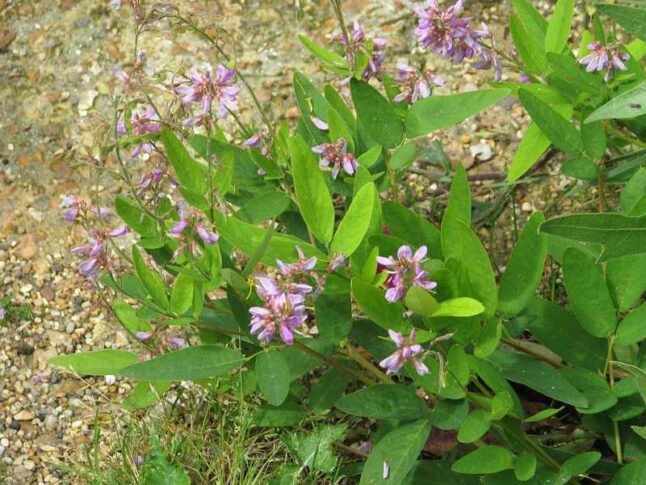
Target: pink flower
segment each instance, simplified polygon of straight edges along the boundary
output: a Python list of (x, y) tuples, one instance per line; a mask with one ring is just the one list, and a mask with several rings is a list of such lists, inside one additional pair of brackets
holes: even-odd
[(347, 141), (340, 137), (335, 144), (324, 144), (312, 147), (313, 152), (321, 155), (321, 159), (319, 165), (323, 169), (332, 166), (332, 176), (335, 180), (342, 168), (347, 174), (352, 176), (356, 173), (358, 166), (358, 162), (352, 153), (347, 152)]
[(388, 357), (379, 363), (380, 367), (385, 368), (388, 375), (399, 371), (407, 362), (411, 362), (414, 366), (418, 374), (423, 376), (429, 373), (429, 369), (425, 365), (422, 360), (424, 351), (421, 345), (414, 343), (416, 336), (414, 327), (406, 340), (401, 333), (392, 330), (388, 330), (389, 336), (397, 346), (397, 350)]
[(418, 71), (403, 63), (398, 63), (398, 73), (396, 81), (400, 86), (401, 92), (393, 99), (397, 102), (405, 101), (410, 105), (418, 100), (429, 97), (432, 93), (432, 85), (437, 86), (444, 86), (444, 80), (431, 72), (419, 73)]
[(278, 295), (272, 296), (267, 299), (263, 307), (253, 307), (249, 310), (252, 317), (250, 324), (251, 328), (249, 332), (253, 335), (257, 335), (259, 340), (269, 343), (272, 339), (277, 331), (285, 344), (290, 345), (293, 343), (293, 329), (302, 325), (307, 319), (303, 299), (301, 295), (279, 293)]
[(623, 52), (618, 49), (618, 43), (613, 46), (605, 46), (599, 42), (592, 42), (586, 46), (591, 52), (580, 60), (579, 63), (586, 66), (586, 72), (595, 72), (606, 71), (605, 80), (608, 81), (611, 77), (614, 70), (618, 70), (625, 71), (627, 68), (623, 62), (629, 60), (629, 55)]
[(377, 256), (377, 261), (380, 266), (390, 274), (386, 282), (387, 289), (385, 297), (388, 302), (395, 302), (401, 299), (405, 296), (407, 290), (411, 285), (423, 288), (428, 291), (432, 291), (436, 288), (437, 283), (428, 279), (428, 275), (426, 271), (422, 269), (421, 264), (425, 259), (427, 252), (426, 246), (420, 246), (414, 253), (409, 246), (405, 245), (398, 248), (397, 258)]

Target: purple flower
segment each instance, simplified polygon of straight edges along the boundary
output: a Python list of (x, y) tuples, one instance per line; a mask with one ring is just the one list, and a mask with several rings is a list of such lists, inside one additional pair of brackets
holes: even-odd
[(627, 68), (623, 62), (629, 60), (629, 55), (619, 50), (617, 45), (607, 47), (599, 42), (592, 42), (586, 46), (591, 52), (580, 60), (579, 63), (586, 66), (586, 72), (595, 72), (606, 71), (605, 80), (608, 81), (612, 76), (613, 70), (618, 70), (625, 71)]
[(174, 337), (166, 335), (165, 337), (164, 335), (164, 341), (166, 345), (173, 349), (178, 349), (183, 347), (186, 346), (186, 340), (182, 338), (178, 337)]
[(420, 7), (414, 8), (420, 22), (415, 30), (421, 47), (427, 49), (457, 64), (465, 59), (480, 58), (473, 66), (479, 69), (486, 69), (493, 66), (495, 70), (495, 78), (499, 81), (501, 74), (501, 63), (493, 51), (482, 45), (481, 39), (492, 37), (486, 25), (482, 24), (481, 30), (476, 30), (470, 27), (470, 18), (461, 16), (463, 4), (462, 0), (457, 0), (454, 5), (445, 9), (440, 9), (437, 0), (429, 0), (426, 8)]
[(258, 131), (253, 135), (244, 141), (243, 140), (243, 145), (244, 145), (251, 148), (258, 148), (260, 147), (260, 143), (263, 135), (261, 131)]
[(65, 195), (62, 200), (60, 206), (64, 208), (63, 215), (64, 220), (68, 222), (73, 222), (77, 221), (81, 211), (81, 203), (75, 196), (69, 195)]
[(5, 309), (4, 307), (0, 307), (0, 321), (4, 319), (5, 317)]
[(404, 297), (407, 289), (411, 286), (417, 286), (432, 292), (436, 287), (437, 283), (428, 279), (428, 275), (426, 271), (422, 269), (421, 264), (425, 258), (427, 253), (427, 246), (420, 246), (414, 253), (409, 246), (405, 245), (399, 248), (396, 259), (391, 256), (387, 257), (377, 256), (377, 263), (390, 274), (386, 282), (387, 289), (385, 297), (388, 302), (396, 302)]
[(117, 228), (111, 230), (106, 233), (108, 237), (122, 237), (126, 235), (129, 231), (127, 226), (124, 225)]
[[(143, 137), (147, 135), (158, 133), (161, 129), (159, 121), (155, 119), (156, 115), (155, 110), (151, 107), (144, 108), (140, 107), (131, 113), (130, 122), (133, 136)], [(134, 158), (138, 156), (143, 152), (149, 155), (153, 152), (153, 144), (146, 139), (139, 142), (131, 149), (130, 156)], [(122, 136), (128, 135), (128, 131), (124, 120), (122, 118), (117, 124), (117, 133)]]
[(192, 126), (203, 123), (204, 117), (211, 113), (213, 103), (217, 103), (217, 117), (226, 118), (229, 112), (238, 110), (237, 98), (241, 88), (232, 84), (236, 73), (235, 69), (228, 69), (221, 64), (217, 64), (214, 77), (211, 65), (203, 71), (193, 69), (189, 72), (185, 83), (176, 87), (175, 92), (180, 95), (182, 104), (186, 106), (195, 103), (200, 103), (200, 114), (183, 122), (187, 126)]
[(267, 298), (263, 307), (253, 307), (249, 310), (252, 317), (250, 324), (251, 328), (249, 332), (253, 335), (257, 335), (259, 340), (269, 343), (272, 340), (277, 330), (284, 344), (291, 345), (294, 339), (293, 334), (293, 329), (302, 325), (307, 319), (305, 307), (303, 303), (305, 299), (300, 295), (280, 293), (278, 295)]
[(35, 374), (37, 375), (32, 376), (32, 382), (37, 383), (44, 383), (48, 381), (48, 377), (40, 374)]
[(299, 258), (297, 262), (288, 264), (280, 260), (276, 260), (280, 273), (286, 277), (291, 277), (304, 274), (309, 273), (313, 270), (317, 262), (317, 258), (314, 256), (310, 258), (307, 258), (300, 247), (296, 246), (296, 250), (298, 254)]
[(407, 340), (401, 333), (392, 330), (388, 330), (389, 336), (395, 343), (397, 347), (396, 351), (388, 357), (384, 359), (379, 363), (380, 367), (385, 368), (387, 374), (392, 374), (398, 372), (407, 362), (411, 362), (414, 366), (418, 374), (422, 376), (428, 374), (429, 370), (422, 360), (424, 351), (421, 345), (414, 343), (416, 336), (415, 330), (413, 327)]
[(135, 337), (139, 340), (144, 342), (150, 339), (153, 334), (154, 333), (150, 332), (139, 331), (135, 333)]
[(314, 126), (320, 130), (325, 131), (329, 130), (329, 125), (324, 121), (314, 116), (311, 116), (310, 119)]
[(144, 191), (159, 183), (164, 175), (167, 174), (167, 170), (165, 168), (161, 168), (157, 167), (159, 168), (155, 168), (151, 171), (144, 173), (139, 183), (139, 187), (140, 191)]
[(319, 165), (323, 169), (332, 166), (332, 178), (336, 179), (342, 167), (347, 174), (351, 176), (355, 174), (358, 167), (358, 162), (354, 155), (347, 151), (347, 143), (345, 139), (341, 138), (334, 144), (325, 144), (312, 147), (313, 152), (321, 155), (321, 159)]
[(327, 267), (327, 271), (332, 274), (337, 269), (346, 265), (347, 261), (344, 255), (339, 253), (340, 254), (333, 255), (330, 260)]
[(93, 229), (90, 235), (87, 239), (87, 245), (76, 247), (70, 251), (74, 254), (81, 254), (87, 258), (79, 264), (78, 268), (80, 273), (85, 277), (91, 279), (98, 277), (100, 269), (110, 268), (107, 257), (105, 238), (121, 237), (128, 233), (128, 230), (124, 225), (115, 229), (109, 231)]
[(345, 51), (345, 56), (349, 64), (356, 70), (356, 61), (360, 58), (359, 53), (361, 50), (363, 54), (368, 56), (368, 61), (362, 72), (362, 77), (367, 80), (374, 76), (379, 77), (382, 71), (382, 65), (386, 57), (385, 49), (387, 44), (386, 40), (382, 38), (375, 38), (371, 40), (367, 38), (361, 26), (357, 20), (353, 20), (353, 26), (352, 43), (348, 41), (343, 34), (338, 34), (332, 38), (341, 44)]
[(170, 230), (170, 235), (180, 240), (181, 243), (175, 253), (174, 257), (176, 257), (185, 250), (189, 249), (193, 252), (200, 252), (200, 248), (195, 241), (195, 235), (206, 244), (214, 244), (218, 241), (219, 236), (210, 223), (207, 222), (196, 212), (187, 208), (186, 204), (181, 201), (178, 204), (178, 214), (181, 219), (174, 223)]
[(395, 81), (400, 85), (401, 92), (393, 99), (397, 102), (405, 101), (410, 105), (418, 100), (429, 97), (432, 93), (432, 85), (437, 86), (443, 86), (445, 80), (429, 71), (422, 73), (403, 63), (398, 63), (398, 74)]

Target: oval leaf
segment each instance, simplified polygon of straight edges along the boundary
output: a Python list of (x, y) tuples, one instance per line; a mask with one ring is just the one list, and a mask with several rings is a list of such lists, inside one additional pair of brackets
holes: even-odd
[(137, 357), (135, 353), (114, 349), (78, 353), (53, 357), (48, 361), (50, 365), (66, 369), (81, 375), (94, 375), (99, 376), (120, 374), (121, 370), (137, 362)]
[(272, 405), (277, 406), (281, 405), (284, 401), (289, 393), (290, 380), (290, 372), (285, 357), (279, 352), (266, 351), (256, 357), (255, 366), (255, 370), (257, 378), (257, 382), (260, 389)]

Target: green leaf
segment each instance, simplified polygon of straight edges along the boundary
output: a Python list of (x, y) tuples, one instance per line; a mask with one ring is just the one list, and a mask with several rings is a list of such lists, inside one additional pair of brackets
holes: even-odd
[(410, 142), (400, 146), (393, 153), (388, 163), (388, 168), (396, 170), (406, 169), (411, 165), (414, 160), (416, 156), (418, 151), (417, 146), (414, 142)]
[(539, 75), (543, 73), (547, 66), (547, 59), (544, 52), (534, 38), (529, 35), (519, 18), (512, 14), (509, 18), (509, 26), (514, 44), (524, 64), (531, 73)]
[(573, 124), (566, 119), (535, 95), (525, 89), (519, 89), (518, 94), (521, 102), (523, 106), (540, 129), (549, 139), (553, 145), (567, 153), (574, 154), (579, 154), (583, 151), (583, 147), (580, 133)]
[(437, 402), (431, 413), (431, 418), (433, 426), (445, 431), (448, 430), (458, 429), (467, 417), (469, 412), (469, 407), (465, 399), (457, 400), (452, 400), (444, 399)]
[(291, 199), (282, 192), (272, 189), (255, 195), (255, 196), (243, 205), (240, 208), (236, 213), (236, 217), (250, 224), (255, 224), (275, 218), (288, 209), (291, 203)]
[(339, 68), (343, 68), (344, 70), (349, 72), (348, 64), (345, 58), (338, 54), (317, 44), (301, 34), (298, 38), (304, 46), (318, 58), (326, 64)]
[(420, 459), (416, 464), (406, 478), (402, 485), (429, 485), (429, 476), (436, 484), (447, 485), (477, 485), (481, 483), (478, 477), (456, 474), (450, 469), (451, 464), (449, 460), (430, 460)]
[(313, 141), (318, 144), (327, 143), (327, 135), (313, 125), (311, 118), (316, 117), (325, 121), (327, 120), (327, 113), (329, 108), (329, 104), (326, 99), (312, 84), (307, 77), (298, 71), (294, 73), (293, 80), (297, 104), (302, 116), (300, 122), (304, 125), (307, 132)]
[(309, 395), (309, 404), (312, 411), (318, 413), (330, 410), (343, 395), (352, 378), (334, 366), (325, 372), (316, 382), (311, 388)]
[(121, 375), (142, 380), (192, 380), (219, 376), (239, 367), (245, 362), (245, 358), (236, 350), (217, 346), (196, 346), (164, 354), (154, 359), (132, 365), (122, 370)]
[(123, 195), (117, 195), (114, 202), (116, 211), (119, 216), (128, 226), (139, 234), (144, 237), (154, 237), (157, 233), (156, 222), (152, 217), (148, 215), (137, 205), (135, 201), (130, 198)]
[(529, 323), (528, 328), (539, 342), (568, 362), (576, 366), (595, 371), (603, 370), (607, 351), (607, 342), (603, 339), (597, 338), (584, 331), (573, 314), (561, 307), (549, 301), (537, 298), (530, 302), (528, 310)]
[(148, 267), (143, 258), (137, 246), (132, 246), (132, 252), (133, 262), (137, 275), (148, 293), (156, 304), (165, 309), (168, 309), (170, 304), (167, 296), (164, 282), (159, 274)]
[(458, 432), (457, 439), (460, 443), (472, 443), (478, 440), (488, 431), (492, 424), (487, 413), (481, 409), (477, 409), (470, 413), (460, 427)]
[(646, 303), (642, 303), (642, 305), (636, 308), (621, 321), (617, 329), (615, 341), (616, 345), (625, 346), (632, 345), (638, 343), (646, 338)]
[(301, 214), (311, 232), (320, 242), (327, 243), (332, 239), (334, 227), (334, 209), (332, 201), (323, 173), (319, 168), (318, 164), (309, 148), (301, 136), (290, 139), (288, 143), (292, 159), (292, 174), (294, 181), (294, 187)]
[(99, 376), (120, 374), (121, 370), (137, 362), (137, 357), (135, 353), (119, 350), (114, 350), (110, 349), (106, 350), (93, 351), (52, 357), (48, 361), (50, 365), (72, 371), (81, 375), (94, 375)]
[(373, 419), (391, 419), (412, 420), (428, 416), (429, 411), (424, 401), (417, 396), (413, 388), (401, 385), (383, 384), (372, 385), (341, 398), (336, 404), (336, 408), (347, 414)]
[(529, 417), (523, 420), (524, 423), (533, 423), (543, 421), (550, 418), (554, 416), (564, 409), (565, 409), (565, 406), (561, 406), (561, 407), (553, 409), (554, 408), (548, 408), (544, 409)]
[(618, 472), (610, 481), (610, 485), (634, 485), (640, 483), (646, 475), (646, 459), (643, 458), (625, 465)]
[(619, 24), (627, 31), (644, 41), (646, 41), (646, 9), (622, 5), (598, 4), (596, 6), (598, 11), (614, 20)]
[(606, 268), (606, 277), (608, 285), (615, 301), (619, 311), (626, 311), (633, 307), (639, 300), (646, 290), (646, 253), (629, 256), (614, 259), (608, 262)]
[(346, 140), (349, 152), (354, 153), (355, 147), (352, 133), (339, 113), (331, 106), (328, 110), (327, 121), (329, 128), (329, 137), (332, 144), (340, 139)]
[(516, 478), (520, 481), (527, 481), (534, 477), (536, 472), (537, 460), (535, 455), (530, 453), (524, 453), (516, 458), (514, 462), (514, 474)]
[(613, 97), (610, 101), (598, 108), (585, 119), (586, 124), (605, 119), (631, 119), (646, 114), (646, 81), (644, 81), (633, 88), (617, 96)]
[(436, 95), (422, 99), (414, 103), (409, 111), (405, 122), (407, 135), (412, 138), (425, 135), (437, 130), (458, 124), (471, 116), (496, 103), (509, 94), (509, 89), (503, 89), (482, 90), (444, 96)]
[(174, 284), (170, 302), (170, 307), (173, 312), (181, 315), (191, 308), (193, 301), (193, 294), (194, 290), (193, 279), (190, 277), (180, 273), (177, 277)]
[(548, 26), (548, 22), (543, 17), (532, 5), (528, 0), (512, 0), (512, 4), (517, 14), (523, 25), (532, 38), (535, 39), (540, 48), (542, 49), (544, 45), (544, 41)]
[(352, 322), (352, 312), (350, 295), (346, 293), (334, 294), (330, 294), (323, 292), (315, 301), (316, 324), (321, 337), (332, 342), (338, 342), (347, 336), (351, 330)]
[(611, 393), (607, 382), (599, 374), (592, 372), (579, 369), (563, 368), (558, 372), (564, 377), (584, 395), (588, 405), (585, 407), (577, 407), (578, 412), (584, 414), (597, 414), (613, 407), (617, 402), (617, 398)]
[(270, 351), (265, 351), (257, 356), (255, 362), (255, 370), (258, 386), (269, 402), (274, 406), (280, 406), (285, 400), (289, 392), (290, 380), (290, 371), (284, 356), (280, 352)]
[(562, 80), (582, 91), (594, 95), (604, 95), (607, 91), (605, 84), (600, 75), (588, 73), (581, 69), (575, 59), (570, 56), (568, 56), (551, 52), (547, 54), (547, 58), (551, 67), (560, 80)]
[(416, 314), (425, 317), (431, 317), (438, 308), (439, 305), (436, 299), (426, 290), (420, 287), (412, 286), (407, 292), (405, 298), (405, 303), (408, 308)]
[(607, 337), (613, 333), (617, 324), (615, 309), (600, 266), (578, 249), (570, 248), (565, 251), (563, 261), (564, 284), (568, 294), (569, 303), (575, 314), (579, 323), (587, 332), (596, 337)]
[(478, 336), (474, 349), (474, 356), (481, 358), (485, 358), (495, 351), (499, 345), (502, 333), (502, 324), (499, 320), (491, 319), (485, 323)]
[(337, 465), (337, 458), (332, 445), (337, 441), (343, 442), (346, 433), (347, 425), (327, 425), (302, 433), (293, 433), (288, 436), (286, 441), (293, 454), (297, 457), (299, 462), (302, 467), (307, 467), (313, 471), (319, 471), (330, 474), (333, 473)]
[(471, 226), (471, 197), (467, 174), (461, 163), (456, 166), (454, 178), (450, 189), (447, 207), (444, 214), (442, 224), (442, 230), (444, 230), (444, 225), (446, 221), (461, 221), (467, 226)]
[(258, 408), (253, 417), (253, 422), (256, 426), (265, 427), (285, 427), (298, 425), (308, 416), (304, 408), (297, 404), (288, 402), (279, 407), (267, 406), (262, 406)]
[(382, 147), (379, 145), (375, 145), (369, 149), (360, 156), (359, 156), (357, 160), (359, 165), (365, 168), (369, 168), (376, 163), (381, 155), (382, 151)]
[(506, 416), (512, 409), (514, 404), (513, 399), (510, 393), (504, 391), (496, 394), (491, 400), (490, 404), (490, 408), (489, 418), (492, 420), (499, 420)]
[(642, 253), (646, 252), (646, 247), (643, 243), (646, 232), (646, 216), (636, 217), (630, 217), (615, 213), (594, 213), (590, 214), (579, 214), (556, 217), (547, 221), (541, 225), (540, 231), (573, 240), (586, 242), (599, 243), (604, 246), (604, 251), (600, 258), (601, 261), (606, 261), (626, 255)]
[[(242, 221), (233, 217), (227, 217), (217, 211), (216, 216), (216, 226), (219, 233), (229, 244), (245, 254), (251, 256), (255, 254), (267, 235), (267, 229), (251, 224)], [(297, 255), (295, 247), (299, 246), (307, 257), (315, 256), (319, 258), (324, 258), (324, 254), (317, 248), (296, 237), (284, 234), (273, 234), (267, 248), (263, 253), (260, 262), (276, 268), (276, 260), (280, 259), (287, 262), (295, 260)]]
[(488, 359), (498, 368), (505, 378), (513, 382), (525, 385), (534, 390), (559, 401), (581, 407), (587, 407), (587, 400), (574, 386), (549, 365), (525, 355), (495, 351)]
[(404, 135), (403, 123), (399, 120), (392, 104), (375, 89), (366, 82), (357, 80), (353, 78), (350, 83), (352, 97), (357, 114), (358, 120), (369, 135), (377, 142), (385, 148), (393, 148), (399, 145), (403, 139)]
[(136, 385), (126, 399), (122, 400), (121, 407), (129, 411), (146, 408), (156, 404), (170, 387), (171, 383), (167, 381), (144, 381), (136, 384)]
[(459, 297), (456, 298), (445, 300), (439, 303), (432, 315), (434, 317), (469, 317), (481, 314), (485, 309), (483, 305), (478, 301), (467, 297)]
[(452, 466), (452, 470), (457, 473), (470, 474), (490, 474), (499, 472), (513, 467), (514, 454), (507, 449), (496, 445), (485, 445), (458, 459)]
[(139, 331), (149, 331), (151, 327), (147, 320), (139, 316), (137, 310), (123, 300), (116, 299), (112, 304), (112, 308), (120, 322), (121, 322), (125, 329), (134, 334)]
[(571, 27), (574, 10), (574, 0), (558, 0), (548, 24), (545, 40), (545, 50), (548, 52), (555, 52), (559, 53), (563, 51), (566, 46)]
[(597, 462), (598, 462), (601, 457), (600, 453), (596, 451), (590, 451), (578, 455), (572, 458), (571, 458), (561, 465), (561, 470), (559, 475), (566, 479), (563, 483), (567, 482), (572, 477), (583, 474)]
[(401, 238), (414, 247), (426, 245), (428, 249), (428, 253), (431, 258), (440, 259), (442, 255), (441, 248), (441, 235), (439, 230), (430, 222), (406, 207), (395, 201), (385, 201), (383, 205), (383, 212), (385, 221), (392, 235)]
[(605, 153), (607, 145), (607, 142), (605, 130), (603, 122), (599, 121), (595, 122), (581, 124), (581, 129), (582, 139), (585, 151), (589, 156), (595, 159), (600, 159)]
[(620, 195), (620, 204), (623, 210), (627, 215), (636, 216), (646, 215), (646, 167), (642, 167), (634, 174), (625, 186)]
[(389, 303), (385, 300), (385, 292), (378, 288), (371, 286), (357, 278), (352, 278), (352, 294), (360, 309), (372, 320), (384, 329), (392, 329), (396, 331), (407, 331), (408, 325), (403, 316), (405, 309), (401, 302)]
[(368, 230), (371, 221), (374, 204), (373, 203), (376, 193), (376, 189), (373, 183), (366, 183), (353, 198), (349, 208), (342, 220), (335, 234), (330, 247), (330, 252), (334, 254), (342, 254), (347, 257), (353, 254), (357, 249), (363, 240)]
[(189, 154), (184, 146), (170, 129), (166, 127), (162, 129), (161, 138), (169, 160), (171, 163), (181, 187), (185, 188), (189, 191), (198, 195), (202, 195), (206, 194), (208, 188), (206, 174), (206, 167), (193, 159)]
[(549, 139), (543, 133), (536, 123), (532, 121), (525, 131), (518, 148), (512, 160), (507, 178), (508, 181), (516, 181), (526, 173), (549, 147), (551, 143)]
[(598, 179), (599, 171), (597, 165), (592, 161), (588, 159), (574, 159), (566, 162), (561, 166), (561, 172), (565, 175), (578, 179), (592, 181)]
[(518, 314), (526, 307), (529, 301), (535, 293), (542, 277), (547, 251), (547, 238), (543, 235), (539, 234), (538, 229), (545, 219), (542, 213), (538, 212), (531, 216), (514, 247), (505, 271), (501, 279), (498, 297), (498, 311), (505, 316), (510, 317)]
[[(400, 484), (414, 466), (421, 451), (431, 431), (431, 423), (427, 420), (421, 420), (398, 427), (386, 435), (377, 443), (366, 461), (359, 485), (369, 485), (387, 483)], [(384, 467), (388, 467), (388, 477), (384, 478)]]
[(500, 393), (507, 393), (512, 397), (513, 405), (510, 415), (520, 419), (523, 415), (521, 404), (518, 396), (499, 370), (491, 363), (484, 359), (478, 358), (472, 356), (469, 360), (469, 366), (482, 381), (497, 394)]
[[(443, 222), (442, 231), (443, 252), (446, 258), (454, 257), (461, 265), (461, 271), (459, 281), (459, 286), (462, 294), (475, 298), (484, 305), (486, 318), (492, 317), (496, 311), (498, 295), (494, 272), (487, 253), (479, 239), (467, 225), (460, 221), (449, 221)], [(449, 237), (444, 237), (446, 231)]]

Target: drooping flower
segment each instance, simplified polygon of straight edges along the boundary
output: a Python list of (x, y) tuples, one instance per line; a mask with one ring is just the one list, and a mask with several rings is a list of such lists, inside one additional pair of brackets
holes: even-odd
[(337, 269), (346, 265), (347, 261), (343, 254), (339, 253), (331, 257), (326, 270), (330, 273), (333, 273)]
[(317, 262), (316, 256), (314, 256), (307, 258), (302, 250), (299, 246), (296, 246), (296, 250), (299, 258), (295, 263), (285, 263), (281, 260), (277, 259), (276, 262), (281, 274), (287, 278), (309, 273), (313, 270)]
[(394, 99), (397, 102), (405, 101), (410, 105), (418, 100), (429, 97), (432, 93), (432, 86), (444, 86), (444, 81), (441, 77), (437, 76), (430, 71), (422, 73), (402, 62), (397, 64), (398, 72), (397, 76), (395, 80), (399, 84), (401, 91)]
[(259, 340), (269, 343), (277, 331), (283, 342), (288, 345), (292, 344), (294, 339), (293, 330), (297, 327), (301, 326), (307, 319), (303, 295), (283, 293), (279, 293), (266, 299), (263, 307), (253, 307), (249, 310), (252, 317), (250, 324), (251, 328), (249, 332), (253, 335), (257, 335)]
[(629, 55), (618, 48), (618, 44), (610, 46), (605, 46), (599, 42), (594, 41), (586, 46), (591, 52), (578, 61), (579, 63), (586, 66), (586, 72), (595, 72), (606, 71), (605, 80), (608, 81), (612, 76), (614, 70), (626, 71), (627, 67), (623, 63), (629, 59)]
[(186, 340), (182, 338), (178, 337), (174, 337), (169, 335), (165, 335), (164, 338), (164, 343), (169, 347), (172, 349), (178, 349), (184, 347), (186, 344)]
[(182, 104), (186, 106), (195, 103), (200, 103), (200, 110), (198, 115), (184, 121), (184, 126), (192, 126), (203, 123), (205, 117), (209, 115), (215, 101), (217, 117), (226, 118), (229, 112), (238, 110), (237, 98), (241, 89), (233, 84), (236, 73), (235, 69), (227, 69), (223, 64), (217, 64), (214, 76), (212, 66), (208, 66), (202, 71), (195, 69), (190, 70), (185, 83), (175, 87), (175, 92), (180, 95)]
[(0, 306), (0, 321), (1, 321), (5, 318), (5, 314), (6, 314), (5, 308)]
[(387, 257), (377, 256), (377, 262), (382, 268), (389, 273), (386, 283), (387, 289), (385, 297), (388, 302), (396, 302), (404, 297), (408, 288), (412, 286), (420, 287), (428, 291), (432, 291), (436, 288), (437, 283), (428, 279), (428, 273), (422, 268), (421, 264), (425, 258), (427, 253), (427, 246), (420, 246), (414, 253), (409, 246), (405, 245), (398, 248), (397, 259), (391, 256)]
[(63, 196), (60, 206), (64, 209), (63, 214), (64, 220), (68, 222), (73, 222), (77, 221), (80, 215), (81, 211), (81, 201), (74, 196), (70, 195)]
[[(161, 128), (160, 122), (156, 119), (156, 111), (151, 107), (143, 107), (141, 106), (131, 112), (130, 123), (131, 131), (132, 135), (141, 137), (159, 132)], [(140, 155), (142, 152), (150, 155), (153, 150), (153, 145), (149, 140), (145, 139), (140, 141), (131, 149), (130, 156), (134, 158)], [(117, 133), (122, 136), (128, 135), (128, 130), (125, 122), (122, 118), (117, 125)]]
[(358, 167), (358, 162), (354, 155), (347, 151), (347, 143), (345, 139), (341, 138), (334, 144), (329, 143), (312, 147), (313, 152), (321, 155), (321, 159), (319, 165), (323, 169), (332, 166), (332, 176), (335, 180), (342, 168), (350, 177), (355, 174)]
[(418, 374), (423, 376), (429, 373), (429, 368), (422, 362), (424, 351), (423, 347), (419, 344), (414, 343), (417, 335), (413, 327), (408, 338), (404, 338), (402, 334), (388, 329), (389, 336), (397, 346), (397, 350), (388, 357), (384, 359), (379, 363), (380, 367), (385, 368), (387, 374), (392, 374), (397, 372), (408, 362), (413, 364)]

